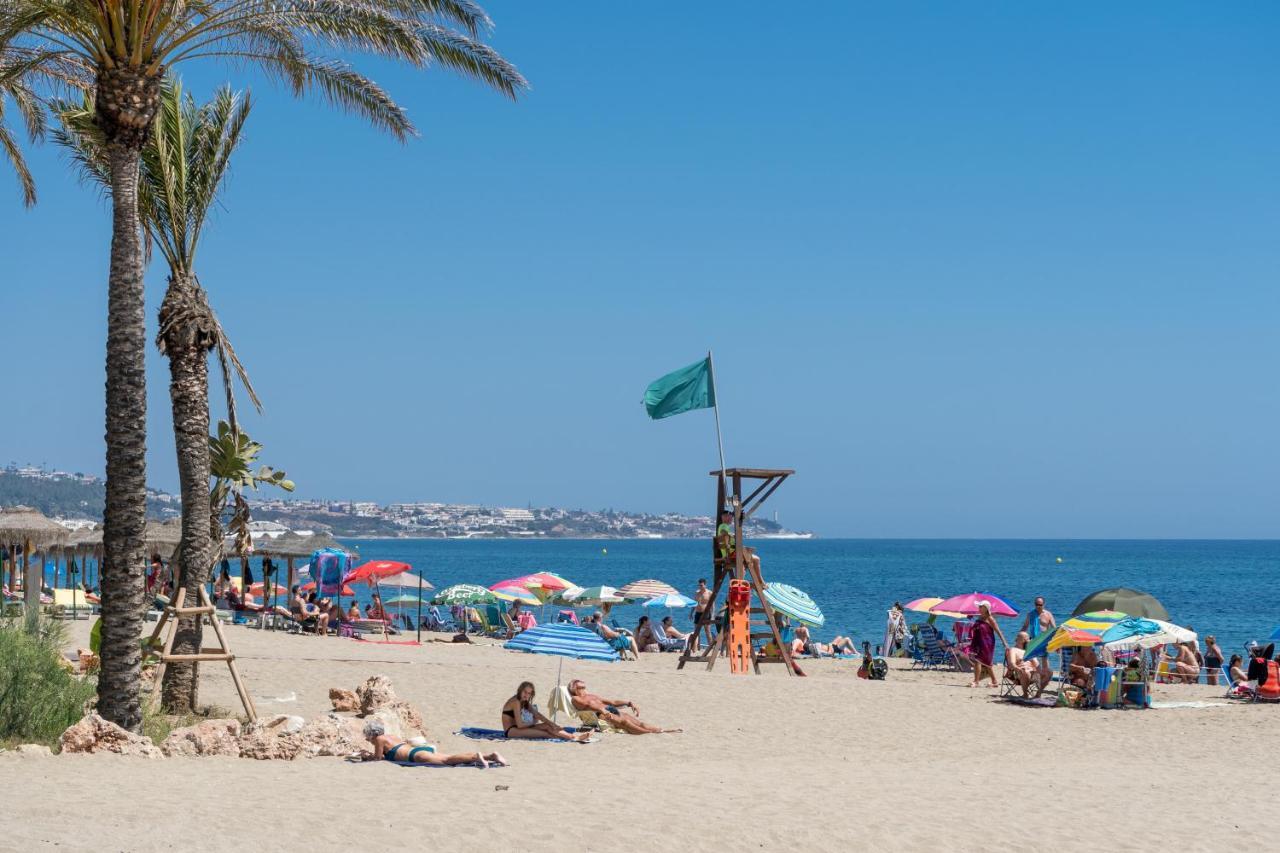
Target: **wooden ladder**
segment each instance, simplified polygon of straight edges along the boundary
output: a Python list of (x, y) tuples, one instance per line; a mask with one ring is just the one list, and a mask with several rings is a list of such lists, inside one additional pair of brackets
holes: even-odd
[[(218, 661), (226, 661), (234, 685), (250, 723), (257, 720), (256, 709), (240, 677), (235, 661), (235, 656), (230, 650), (216, 616), (216, 609), (203, 586), (200, 587), (200, 606), (184, 608), (186, 588), (180, 588), (172, 602), (166, 606), (150, 638), (151, 646), (158, 640), (171, 619), (175, 622), (164, 642), (149, 701), (153, 709), (158, 705), (165, 666), (172, 662), (192, 663)], [(195, 616), (197, 620), (207, 620), (217, 639), (220, 646), (203, 648), (196, 654), (173, 654), (172, 650), (177, 632), (177, 619), (183, 616)]]

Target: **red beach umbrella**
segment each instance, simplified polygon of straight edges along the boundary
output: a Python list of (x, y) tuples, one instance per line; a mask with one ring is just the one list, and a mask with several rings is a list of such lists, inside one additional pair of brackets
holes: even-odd
[(405, 563), (390, 561), (371, 561), (360, 566), (348, 573), (343, 579), (343, 583), (369, 583), (411, 570), (412, 566)]

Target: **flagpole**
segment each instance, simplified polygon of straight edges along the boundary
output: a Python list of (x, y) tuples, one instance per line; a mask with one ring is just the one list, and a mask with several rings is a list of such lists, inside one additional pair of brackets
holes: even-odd
[(721, 473), (721, 481), (724, 482), (726, 475), (726, 469), (720, 421), (718, 402), (718, 395), (715, 391), (714, 364), (711, 350), (709, 350), (707, 355), (710, 382), (715, 401), (713, 408), (715, 416), (716, 434), (719, 453)]

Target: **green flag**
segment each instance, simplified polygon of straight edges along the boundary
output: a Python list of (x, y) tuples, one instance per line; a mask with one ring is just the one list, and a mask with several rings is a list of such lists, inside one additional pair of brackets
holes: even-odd
[(644, 404), (651, 419), (660, 419), (697, 409), (711, 408), (715, 406), (716, 400), (710, 361), (709, 357), (657, 379), (647, 387), (644, 397)]

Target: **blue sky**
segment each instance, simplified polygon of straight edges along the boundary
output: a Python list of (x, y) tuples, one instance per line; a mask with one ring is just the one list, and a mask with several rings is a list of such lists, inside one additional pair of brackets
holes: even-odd
[[(252, 87), (257, 103), (224, 200), (202, 246), (201, 277), (267, 405), (247, 426), (308, 496), (708, 511), (716, 453), (709, 411), (649, 423), (639, 403), (646, 382), (715, 348), (729, 464), (796, 468), (799, 474), (770, 502), (784, 523), (830, 536), (1277, 537), (1275, 506), (1280, 228), (1277, 7), (1270, 4), (809, 3), (799, 15), (775, 3), (486, 3), (499, 27), (491, 40), (534, 84), (518, 105), (444, 72), (415, 73), (377, 62), (363, 65), (408, 107), (423, 136), (403, 146), (320, 104), (302, 104), (241, 69), (190, 65), (183, 75), (201, 97), (223, 79)], [(11, 175), (0, 168), (0, 270), (8, 405), (0, 426), (0, 459), (100, 472), (107, 210), (49, 147), (31, 154), (43, 197), (35, 211), (21, 210)], [(150, 350), (150, 480), (176, 488), (164, 363)], [(151, 324), (165, 283), (159, 263), (148, 277)]]

